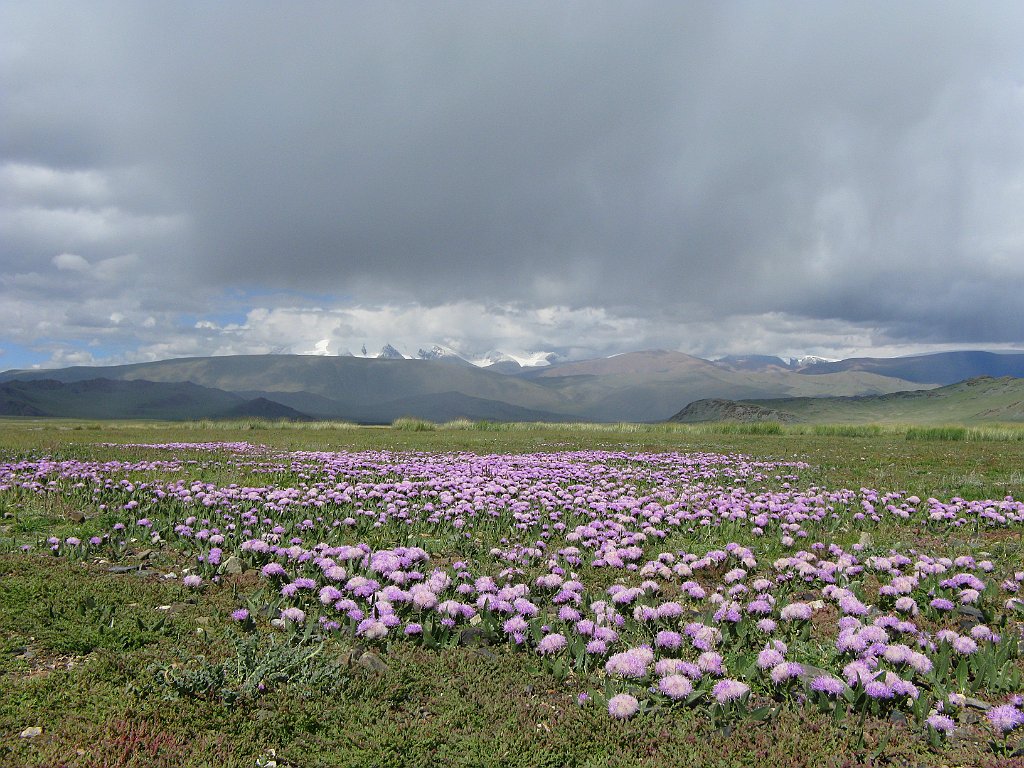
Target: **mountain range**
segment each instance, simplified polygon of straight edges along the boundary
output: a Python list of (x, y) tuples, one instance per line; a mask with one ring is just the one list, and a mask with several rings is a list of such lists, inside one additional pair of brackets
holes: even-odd
[(342, 419), (365, 423), (387, 423), (403, 415), (443, 421), (459, 418), (502, 421), (663, 421), (694, 401), (712, 398), (731, 401), (772, 400), (791, 398), (859, 397), (936, 388), (981, 375), (1024, 377), (1024, 353), (953, 352), (906, 358), (862, 358), (839, 361), (791, 360), (756, 355), (709, 360), (677, 352), (656, 350), (628, 353), (605, 358), (528, 367), (494, 352), (491, 366), (479, 367), (438, 345), (410, 359), (388, 346), (377, 358), (344, 356), (256, 355), (189, 358), (113, 366), (7, 371), (0, 375), (0, 415), (175, 419), (240, 417)]

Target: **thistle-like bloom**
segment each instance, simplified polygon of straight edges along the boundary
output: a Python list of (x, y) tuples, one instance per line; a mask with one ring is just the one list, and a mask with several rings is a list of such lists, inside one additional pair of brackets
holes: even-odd
[(537, 651), (543, 655), (550, 655), (558, 652), (567, 646), (567, 639), (563, 634), (557, 633), (552, 633), (541, 639), (537, 646)]
[(286, 577), (287, 573), (284, 567), (280, 563), (272, 562), (264, 566), (261, 570), (262, 575), (267, 578), (277, 578)]
[(660, 679), (658, 685), (658, 690), (667, 697), (674, 700), (684, 699), (691, 694), (693, 690), (693, 686), (691, 682), (686, 676), (679, 674), (671, 674)]
[(182, 583), (186, 588), (196, 589), (202, 585), (202, 578), (196, 574), (189, 574), (183, 578)]
[(613, 697), (608, 702), (608, 711), (611, 716), (618, 719), (627, 719), (636, 714), (639, 710), (639, 702), (634, 696), (624, 693), (620, 693)]
[(810, 685), (811, 690), (824, 693), (830, 696), (837, 696), (842, 695), (846, 687), (842, 681), (834, 677), (827, 675), (819, 675), (812, 680)]
[(800, 676), (803, 672), (803, 668), (801, 664), (794, 662), (782, 662), (772, 668), (770, 674), (771, 678), (775, 684), (779, 685), (792, 679)]
[(965, 655), (969, 655), (975, 653), (978, 648), (977, 643), (970, 637), (959, 636), (951, 642), (952, 647), (958, 654)]
[(371, 641), (379, 639), (387, 635), (388, 629), (382, 622), (371, 618), (366, 618), (359, 623), (356, 630), (356, 635)]
[(992, 726), (1002, 733), (1008, 733), (1024, 723), (1024, 712), (1018, 709), (1011, 704), (1005, 704), (988, 709), (986, 716)]
[(955, 722), (951, 716), (935, 713), (928, 716), (926, 721), (929, 726), (939, 733), (947, 735), (957, 728)]
[(923, 675), (929, 673), (933, 668), (933, 664), (929, 658), (924, 654), (919, 652), (912, 652), (907, 659), (907, 664), (919, 674)]
[(712, 689), (712, 693), (716, 700), (720, 704), (724, 704), (741, 698), (749, 692), (749, 686), (737, 680), (727, 678), (719, 681)]
[(633, 679), (645, 677), (648, 672), (648, 668), (653, 661), (653, 654), (649, 649), (640, 647), (628, 650), (611, 656), (604, 667), (607, 674)]
[(657, 633), (655, 640), (655, 644), (658, 648), (677, 649), (681, 646), (683, 639), (682, 635), (676, 632), (667, 630), (662, 630)]
[(286, 622), (297, 624), (302, 624), (305, 620), (305, 612), (296, 607), (289, 607), (281, 610), (280, 618)]
[(758, 654), (757, 665), (760, 669), (768, 669), (780, 664), (785, 660), (783, 654), (775, 648), (765, 648)]
[(863, 685), (864, 691), (870, 698), (879, 699), (892, 699), (895, 694), (892, 687), (878, 680), (870, 680)]
[(795, 602), (787, 605), (781, 610), (780, 618), (785, 621), (802, 620), (809, 620), (813, 612), (811, 607), (805, 603)]

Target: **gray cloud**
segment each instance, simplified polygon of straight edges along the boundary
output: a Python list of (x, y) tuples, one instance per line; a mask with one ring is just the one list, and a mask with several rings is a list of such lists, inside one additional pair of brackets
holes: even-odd
[[(633, 344), (667, 346), (700, 353), (828, 351), (1024, 344), (1021, 314), (1012, 309), (1024, 281), (1024, 53), (1024, 11), (1016, 3), (854, 3), (744, 3), (302, 4), (7, 3), (0, 10), (0, 100), (0, 284), (19, 314), (1, 345), (31, 346), (42, 322), (53, 344), (89, 345), (97, 319), (117, 315), (98, 354), (124, 357), (314, 347), (320, 340), (442, 342), (476, 353), (495, 346), (604, 355)], [(475, 323), (453, 307), (502, 308), (478, 327), (427, 327), (435, 336), (416, 341), (396, 317)], [(100, 280), (91, 272), (119, 257), (133, 262)], [(90, 280), (74, 282), (73, 256), (89, 264)], [(272, 339), (252, 323), (279, 319)]]

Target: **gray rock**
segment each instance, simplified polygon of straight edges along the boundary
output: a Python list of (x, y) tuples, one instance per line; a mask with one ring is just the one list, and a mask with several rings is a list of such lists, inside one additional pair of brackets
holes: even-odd
[(459, 645), (464, 646), (472, 646), (474, 647), (488, 644), (486, 632), (482, 629), (472, 627), (463, 630), (460, 634), (459, 639)]
[(126, 566), (120, 565), (118, 566), (112, 566), (107, 569), (108, 573), (118, 574), (122, 574), (134, 571), (138, 571), (141, 570), (141, 566)]
[(892, 711), (888, 718), (889, 722), (899, 725), (906, 725), (908, 721), (906, 716), (904, 713), (897, 711)]
[(965, 706), (983, 711), (987, 711), (992, 708), (990, 704), (981, 700), (975, 698), (967, 697), (965, 700)]
[(389, 668), (382, 658), (372, 651), (366, 651), (360, 655), (356, 662), (357, 666), (365, 670), (377, 674), (385, 673)]
[(37, 726), (33, 726), (24, 729), (19, 735), (22, 739), (32, 738), (40, 736), (43, 732), (42, 728)]
[(223, 574), (235, 575), (243, 573), (245, 570), (245, 565), (237, 555), (231, 555), (220, 565), (220, 572)]

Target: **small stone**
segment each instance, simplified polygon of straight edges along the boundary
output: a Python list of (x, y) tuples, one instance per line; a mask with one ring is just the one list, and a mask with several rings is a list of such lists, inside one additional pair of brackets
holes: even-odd
[(24, 729), (20, 734), (20, 738), (24, 739), (38, 737), (43, 733), (43, 729), (37, 726), (33, 726)]
[(360, 655), (356, 663), (361, 668), (370, 672), (377, 673), (382, 673), (388, 670), (388, 666), (381, 657), (372, 651), (367, 651)]
[(231, 555), (220, 565), (220, 572), (224, 574), (235, 575), (243, 573), (245, 570), (245, 566), (241, 559), (236, 555)]
[(464, 646), (475, 646), (487, 644), (487, 637), (486, 632), (482, 629), (474, 627), (470, 627), (461, 632), (459, 638), (459, 645)]
[(85, 522), (86, 518), (85, 513), (79, 510), (75, 510), (67, 512), (66, 516), (69, 521), (76, 523), (81, 523)]
[(108, 573), (118, 574), (122, 574), (134, 571), (140, 570), (140, 566), (128, 566), (119, 565), (115, 566), (110, 566), (107, 570)]

